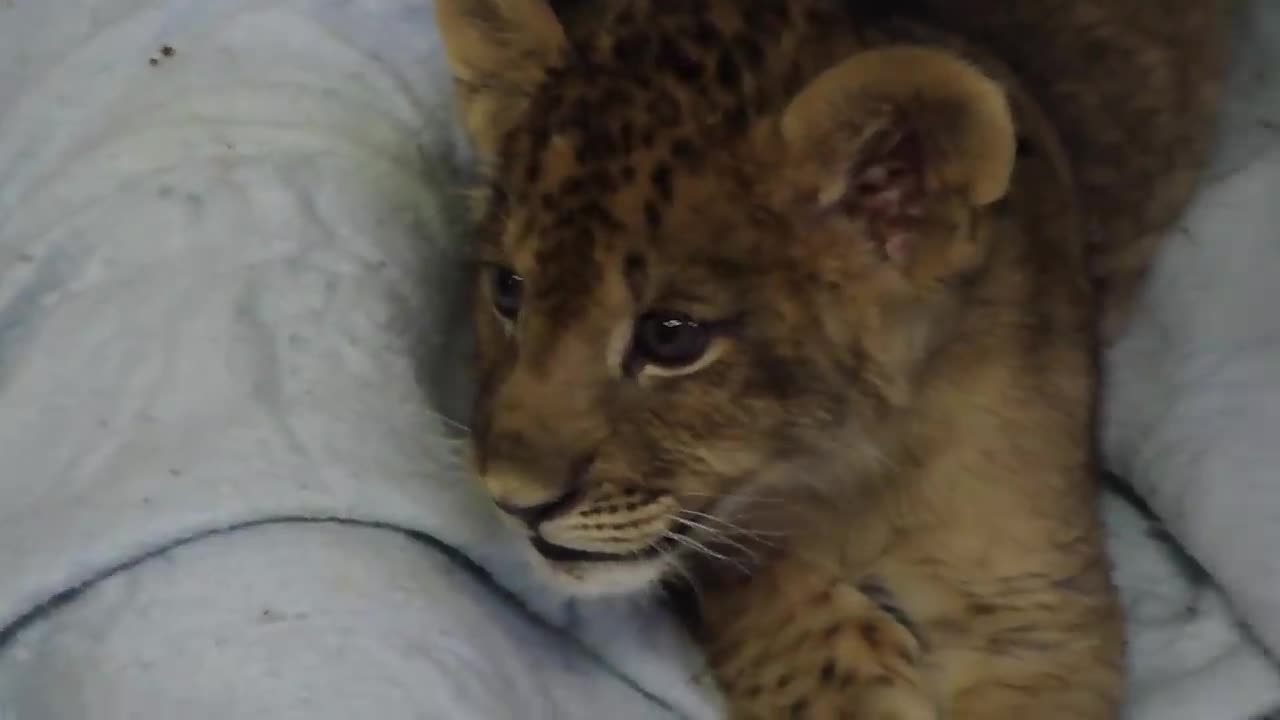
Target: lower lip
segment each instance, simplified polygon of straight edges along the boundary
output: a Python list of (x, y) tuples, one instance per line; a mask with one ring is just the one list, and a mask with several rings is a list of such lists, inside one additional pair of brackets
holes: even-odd
[(666, 538), (637, 551), (625, 553), (612, 553), (588, 551), (570, 548), (548, 542), (539, 536), (535, 536), (529, 539), (535, 551), (544, 558), (552, 562), (569, 563), (600, 562), (627, 562), (650, 559), (666, 553), (677, 541)]

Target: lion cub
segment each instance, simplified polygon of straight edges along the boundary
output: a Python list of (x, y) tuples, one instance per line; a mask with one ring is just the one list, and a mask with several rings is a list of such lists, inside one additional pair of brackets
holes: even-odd
[[(1091, 720), (1116, 717), (1122, 693), (1122, 627), (1102, 546), (1092, 453), (1096, 328), (1085, 225), (1071, 158), (1093, 147), (1075, 131), (1059, 134), (1051, 111), (1087, 87), (1061, 83), (1043, 108), (996, 55), (925, 25), (822, 0), (699, 0), (607, 3), (567, 29), (546, 0), (436, 0), (439, 25), (457, 82), (461, 118), (489, 175), (479, 230), (474, 315), (478, 385), (471, 444), (477, 477), (499, 508), (527, 534), (533, 558), (555, 581), (580, 594), (636, 592), (681, 577), (696, 595), (694, 626), (734, 718)], [(1167, 173), (1119, 172), (1116, 177), (1149, 183), (1146, 193), (1183, 197), (1188, 160)], [(1044, 1), (1039, 32), (1051, 39), (1056, 15)], [(1102, 0), (1073, 6), (1104, 23)], [(1187, 15), (1220, 3), (1196, 0)]]

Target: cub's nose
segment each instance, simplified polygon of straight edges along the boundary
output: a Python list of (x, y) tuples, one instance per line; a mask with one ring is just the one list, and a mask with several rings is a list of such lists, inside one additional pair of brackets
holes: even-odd
[(585, 476), (594, 459), (590, 454), (571, 463), (561, 482), (537, 482), (528, 476), (510, 468), (503, 467), (486, 475), (485, 483), (496, 506), (504, 512), (519, 520), (531, 529), (535, 529), (539, 524), (566, 511), (581, 499)]
[(498, 508), (509, 515), (519, 520), (531, 529), (536, 529), (539, 524), (546, 520), (556, 516), (573, 505), (579, 498), (581, 494), (580, 490), (575, 487), (571, 487), (558, 497), (538, 504), (522, 506), (499, 500), (494, 501)]

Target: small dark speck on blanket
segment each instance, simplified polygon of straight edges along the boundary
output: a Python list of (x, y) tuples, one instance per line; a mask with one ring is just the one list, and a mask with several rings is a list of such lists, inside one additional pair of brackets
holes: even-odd
[(159, 50), (159, 56), (153, 55), (148, 60), (148, 64), (153, 67), (158, 66), (161, 61), (161, 55), (165, 58), (172, 58), (177, 54), (177, 50), (172, 45), (164, 44)]

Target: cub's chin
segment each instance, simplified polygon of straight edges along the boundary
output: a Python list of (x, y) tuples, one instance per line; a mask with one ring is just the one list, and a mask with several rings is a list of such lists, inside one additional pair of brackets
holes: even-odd
[(531, 538), (530, 546), (533, 563), (553, 586), (566, 594), (581, 597), (612, 597), (642, 593), (655, 587), (673, 570), (675, 560), (669, 552), (661, 552), (639, 556), (618, 556), (580, 551), (549, 544), (539, 538)]

